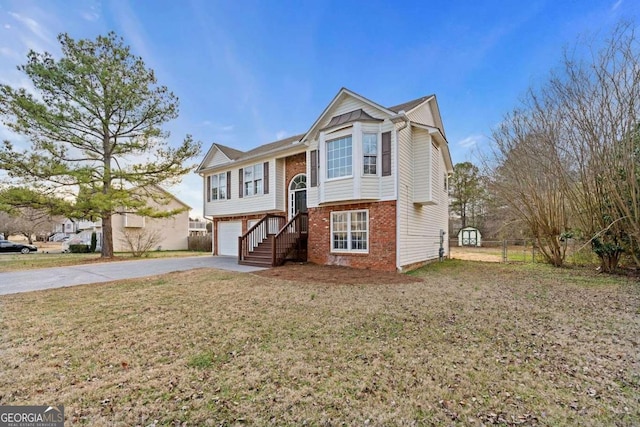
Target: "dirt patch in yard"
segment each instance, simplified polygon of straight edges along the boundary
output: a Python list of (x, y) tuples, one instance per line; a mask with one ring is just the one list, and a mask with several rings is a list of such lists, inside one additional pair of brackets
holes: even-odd
[(347, 267), (319, 265), (308, 263), (289, 263), (283, 266), (274, 268), (255, 273), (260, 276), (307, 283), (349, 284), (353, 285), (368, 284), (401, 284), (421, 282), (422, 279), (404, 274), (389, 272), (384, 272), (361, 269), (355, 269)]
[(499, 254), (500, 248), (485, 248), (463, 247), (450, 247), (450, 258), (455, 259), (471, 261), (496, 262), (502, 262), (502, 257), (500, 253)]

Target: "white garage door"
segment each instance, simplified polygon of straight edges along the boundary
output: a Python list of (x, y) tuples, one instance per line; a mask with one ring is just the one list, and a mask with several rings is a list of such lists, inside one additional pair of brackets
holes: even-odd
[(242, 223), (239, 221), (224, 221), (218, 223), (218, 255), (224, 255), (237, 256), (238, 252), (238, 237), (242, 235)]

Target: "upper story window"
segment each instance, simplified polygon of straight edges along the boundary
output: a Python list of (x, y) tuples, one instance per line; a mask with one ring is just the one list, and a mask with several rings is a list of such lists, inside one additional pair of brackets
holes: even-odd
[(227, 191), (227, 173), (223, 173), (219, 174), (210, 176), (211, 184), (210, 183), (211, 196), (211, 200), (225, 200), (228, 198)]
[(258, 164), (247, 167), (244, 168), (244, 196), (248, 196), (257, 195), (263, 194), (263, 163)]
[(378, 138), (377, 133), (363, 133), (363, 138), (362, 142), (363, 148), (363, 175), (377, 175), (378, 144)]
[(343, 177), (352, 175), (352, 135), (346, 136), (326, 142), (327, 150), (327, 178), (329, 179)]

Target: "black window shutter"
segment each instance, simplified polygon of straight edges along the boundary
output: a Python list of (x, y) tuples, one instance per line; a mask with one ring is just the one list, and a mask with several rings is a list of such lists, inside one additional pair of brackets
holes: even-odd
[(206, 184), (207, 200), (209, 203), (211, 200), (211, 176), (207, 176), (206, 180)]
[(226, 195), (227, 199), (231, 199), (231, 173), (229, 170), (226, 174)]
[(239, 198), (242, 198), (243, 196), (243, 168), (240, 168), (239, 171)]
[(264, 181), (263, 186), (263, 194), (268, 194), (269, 192), (269, 162), (264, 162), (263, 173), (263, 177)]
[(383, 132), (382, 135), (382, 176), (391, 176), (391, 132)]
[(318, 184), (318, 150), (312, 150), (310, 153), (310, 186), (315, 188)]

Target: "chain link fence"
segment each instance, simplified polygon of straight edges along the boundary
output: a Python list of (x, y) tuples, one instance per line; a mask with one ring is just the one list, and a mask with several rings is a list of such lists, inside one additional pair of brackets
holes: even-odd
[[(458, 239), (450, 239), (450, 257), (454, 259), (494, 262), (517, 263), (541, 263), (546, 262), (543, 254), (532, 239), (482, 240), (482, 247), (470, 246), (458, 246)], [(569, 239), (566, 243), (566, 256), (565, 263), (568, 265), (597, 265), (597, 260), (595, 256), (591, 251), (590, 247), (585, 247), (584, 242), (573, 239)]]

